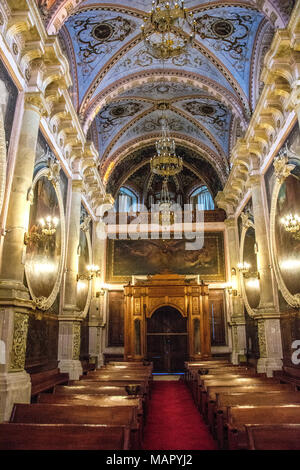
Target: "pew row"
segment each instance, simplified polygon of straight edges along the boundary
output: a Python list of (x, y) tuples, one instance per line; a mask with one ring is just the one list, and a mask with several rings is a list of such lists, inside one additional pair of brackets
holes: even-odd
[(246, 424), (245, 426), (247, 434), (248, 445), (247, 446), (248, 450), (300, 450), (300, 424), (270, 424), (266, 425), (256, 424)]

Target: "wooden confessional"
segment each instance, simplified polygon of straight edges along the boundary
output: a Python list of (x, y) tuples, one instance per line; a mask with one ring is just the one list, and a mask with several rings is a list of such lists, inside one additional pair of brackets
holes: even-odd
[(135, 285), (125, 285), (124, 294), (125, 307), (124, 312), (124, 352), (125, 360), (139, 361), (145, 359), (153, 361), (157, 371), (174, 371), (181, 369), (185, 360), (207, 359), (211, 357), (211, 339), (208, 292), (208, 286), (204, 284), (198, 284), (196, 279), (188, 279), (184, 276), (168, 274), (162, 274), (149, 277), (145, 280), (136, 281)]

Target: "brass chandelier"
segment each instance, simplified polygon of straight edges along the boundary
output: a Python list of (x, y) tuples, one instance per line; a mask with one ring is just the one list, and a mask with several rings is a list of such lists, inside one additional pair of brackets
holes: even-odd
[(167, 119), (163, 116), (161, 120), (162, 124), (162, 134), (160, 139), (156, 141), (156, 155), (151, 158), (150, 162), (151, 170), (153, 173), (168, 179), (168, 177), (173, 176), (177, 174), (182, 171), (183, 166), (183, 162), (182, 158), (176, 155), (176, 149), (175, 142), (170, 136)]
[[(184, 0), (154, 0), (152, 3), (152, 9), (149, 17), (145, 17), (145, 24), (141, 26), (141, 29), (147, 52), (157, 59), (167, 59), (178, 56), (185, 52), (188, 46), (194, 40), (196, 31), (196, 23), (193, 19), (193, 12), (188, 13), (184, 6)], [(189, 32), (189, 37), (185, 38), (187, 29)]]
[(300, 217), (296, 214), (290, 214), (285, 216), (285, 217), (281, 219), (281, 222), (288, 233), (291, 233), (293, 238), (297, 240), (300, 240)]

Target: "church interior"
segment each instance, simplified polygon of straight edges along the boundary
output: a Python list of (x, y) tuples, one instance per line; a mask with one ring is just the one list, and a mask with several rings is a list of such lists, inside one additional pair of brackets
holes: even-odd
[(0, 0), (0, 450), (300, 450), (300, 0), (292, 0), (96, 0)]

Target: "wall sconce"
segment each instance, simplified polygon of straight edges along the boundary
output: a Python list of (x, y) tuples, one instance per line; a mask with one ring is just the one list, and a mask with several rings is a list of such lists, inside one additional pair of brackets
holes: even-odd
[(100, 275), (100, 269), (98, 265), (88, 265), (87, 267), (87, 271), (89, 272), (82, 274), (77, 274), (77, 281), (82, 280), (87, 280), (89, 281), (96, 277), (99, 277)]
[(240, 262), (237, 266), (239, 271), (242, 273), (244, 278), (247, 279), (255, 279), (255, 278), (259, 280), (260, 278), (260, 274), (258, 271), (252, 272), (250, 272), (251, 265), (249, 263), (245, 262), (241, 263)]
[(241, 263), (238, 263), (237, 267), (239, 271), (243, 274), (245, 274), (249, 273), (249, 272), (251, 265), (249, 263), (245, 262)]
[(284, 226), (285, 230), (289, 233), (291, 233), (293, 238), (299, 240), (300, 238), (300, 217), (296, 214), (290, 214), (285, 216), (285, 217), (281, 219), (281, 222)]
[(49, 215), (45, 218), (40, 218), (38, 227), (30, 233), (26, 232), (24, 235), (24, 245), (28, 245), (30, 242), (34, 244), (41, 242), (42, 243), (48, 241), (55, 235), (59, 220), (57, 217), (53, 217)]
[(228, 286), (227, 289), (228, 294), (233, 296), (237, 296), (238, 295), (237, 290), (238, 289), (233, 289), (233, 287), (232, 286)]
[(234, 268), (231, 269), (231, 274), (232, 276), (236, 276), (236, 269)]

